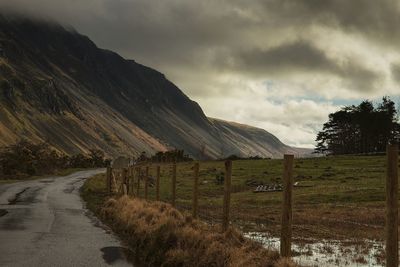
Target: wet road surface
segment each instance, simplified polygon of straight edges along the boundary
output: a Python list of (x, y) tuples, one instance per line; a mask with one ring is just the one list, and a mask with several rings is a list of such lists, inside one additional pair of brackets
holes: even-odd
[(53, 177), (36, 180), (4, 185), (0, 185), (0, 266), (133, 266), (125, 258), (124, 249), (119, 240), (88, 211), (84, 208), (84, 204), (79, 195), (79, 189), (83, 184), (85, 179), (104, 170), (90, 170), (78, 172), (64, 177)]

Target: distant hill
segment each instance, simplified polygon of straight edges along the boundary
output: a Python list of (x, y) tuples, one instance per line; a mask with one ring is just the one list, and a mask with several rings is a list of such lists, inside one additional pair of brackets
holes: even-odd
[(283, 153), (290, 153), (299, 156), (303, 156), (311, 153), (311, 149), (297, 148), (288, 146), (284, 144), (275, 136), (265, 130), (247, 125), (222, 120), (213, 118), (208, 118), (220, 132), (225, 141), (226, 147), (222, 147), (224, 155), (241, 155), (247, 157), (261, 155), (261, 156), (274, 158), (281, 157)]
[(233, 154), (240, 156), (258, 155), (265, 157), (280, 157), (285, 151), (302, 155), (311, 151), (288, 147), (267, 131), (253, 127), (206, 117), (199, 105), (190, 99), (161, 73), (131, 60), (127, 60), (113, 52), (99, 48), (87, 37), (57, 24), (17, 17), (0, 16), (0, 146), (10, 144), (22, 138), (34, 141), (47, 141), (58, 150), (71, 154), (86, 151), (91, 148), (98, 148), (113, 156), (121, 154), (136, 155), (143, 151), (150, 153), (175, 148), (183, 149), (193, 157), (216, 158)]

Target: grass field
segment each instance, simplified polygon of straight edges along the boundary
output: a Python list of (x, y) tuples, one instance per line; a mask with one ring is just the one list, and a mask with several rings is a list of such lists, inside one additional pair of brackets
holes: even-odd
[[(381, 240), (384, 232), (385, 178), (385, 156), (339, 156), (333, 157), (302, 159), (295, 159), (294, 180), (304, 187), (294, 188), (293, 227), (293, 237), (301, 239), (311, 238), (344, 239), (361, 239), (365, 238)], [(247, 185), (251, 183), (280, 183), (283, 170), (283, 160), (242, 160), (233, 162), (231, 206), (231, 212), (232, 224), (246, 231), (268, 232), (275, 236), (279, 235), (281, 203), (282, 192), (264, 193), (253, 193), (255, 186)], [(222, 207), (223, 185), (216, 182), (216, 178), (224, 169), (224, 164), (220, 161), (200, 162), (200, 186), (199, 213), (200, 217), (210, 222), (218, 223), (222, 215)], [(193, 178), (192, 163), (179, 163), (177, 169), (177, 208), (190, 211), (192, 199)], [(168, 164), (161, 167), (161, 200), (168, 202), (171, 196), (171, 169)], [(155, 188), (149, 188), (149, 199), (155, 199)], [(155, 165), (150, 168), (150, 175), (155, 176)], [(140, 196), (143, 196), (143, 184), (141, 184)]]

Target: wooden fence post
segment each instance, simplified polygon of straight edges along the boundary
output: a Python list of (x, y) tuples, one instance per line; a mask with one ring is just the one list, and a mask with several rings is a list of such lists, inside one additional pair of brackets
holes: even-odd
[(128, 191), (127, 182), (127, 170), (128, 169), (124, 168), (122, 170), (122, 190), (123, 195), (127, 195)]
[(146, 166), (145, 178), (144, 193), (144, 197), (147, 201), (148, 197), (148, 187), (149, 171), (149, 166)]
[(192, 214), (193, 218), (197, 218), (198, 206), (198, 184), (199, 168), (199, 164), (200, 163), (196, 162), (193, 168), (194, 172), (194, 177), (193, 194), (193, 201)]
[(159, 201), (160, 199), (160, 191), (159, 193), (160, 187), (160, 167), (158, 164), (157, 168), (156, 185), (156, 200)]
[(135, 171), (134, 167), (130, 167), (130, 174), (131, 172), (130, 179), (130, 186), (129, 191), (131, 195), (134, 195), (134, 185)]
[(293, 175), (293, 168), (294, 156), (285, 154), (284, 157), (284, 162), (283, 185), (283, 205), (281, 227), (280, 251), (281, 257), (290, 257), (291, 255), (292, 226), (292, 203)]
[(131, 194), (132, 192), (131, 188), (132, 180), (132, 168), (130, 166), (127, 168), (128, 172), (127, 183), (128, 194)]
[(113, 167), (111, 170), (111, 192), (112, 194), (114, 190), (115, 193), (119, 193), (116, 191), (118, 191), (117, 182), (118, 174)]
[(386, 267), (398, 267), (399, 263), (398, 244), (398, 159), (399, 149), (398, 144), (391, 144), (387, 146), (387, 167), (386, 190)]
[(225, 163), (225, 170), (224, 185), (224, 189), (223, 210), (222, 231), (226, 232), (229, 226), (230, 206), (231, 183), (232, 169), (232, 161), (228, 159)]
[(112, 176), (111, 178), (112, 174), (112, 169), (111, 167), (107, 167), (106, 174), (106, 184), (107, 192), (110, 193), (111, 193), (111, 186)]
[(172, 166), (172, 182), (171, 187), (172, 185), (172, 191), (171, 189), (172, 196), (171, 203), (173, 207), (175, 207), (176, 195), (176, 176), (177, 166), (175, 161)]
[(141, 172), (141, 167), (138, 167), (137, 170), (137, 197), (139, 197), (140, 190), (140, 186)]
[(130, 171), (129, 166), (126, 170), (127, 176), (126, 174), (126, 179), (127, 193), (129, 196), (130, 190), (130, 180), (131, 174), (130, 176)]

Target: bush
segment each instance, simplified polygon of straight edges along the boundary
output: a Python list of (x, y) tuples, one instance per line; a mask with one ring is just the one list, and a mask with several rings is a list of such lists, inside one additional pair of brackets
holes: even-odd
[(174, 162), (174, 161), (178, 162), (182, 162), (193, 161), (193, 159), (188, 155), (184, 153), (184, 150), (180, 150), (177, 149), (173, 150), (162, 152), (158, 152), (154, 155), (151, 157), (151, 161), (154, 162)]
[(58, 152), (52, 148), (46, 142), (35, 144), (24, 140), (15, 144), (1, 148), (0, 151), (0, 175), (5, 176), (28, 176), (50, 174), (54, 173), (57, 170), (70, 168), (104, 167), (109, 165), (109, 160), (104, 159), (104, 152), (97, 150), (91, 150), (89, 155), (78, 154), (71, 157), (62, 153)]

